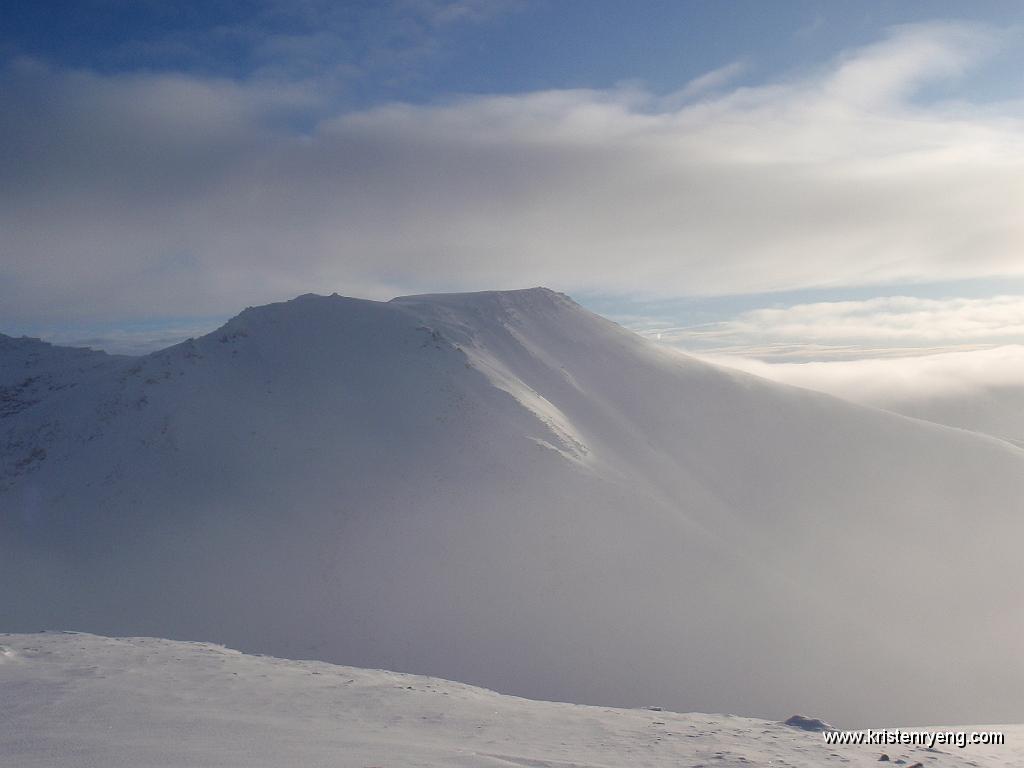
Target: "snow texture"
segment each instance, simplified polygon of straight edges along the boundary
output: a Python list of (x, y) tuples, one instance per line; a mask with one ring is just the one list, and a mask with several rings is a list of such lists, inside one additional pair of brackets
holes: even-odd
[[(873, 766), (882, 754), (881, 747), (825, 745), (822, 735), (763, 720), (639, 709), (612, 709), (525, 700), (435, 678), (246, 655), (215, 645), (142, 638), (118, 639), (79, 634), (48, 633), (29, 635), (0, 635), (0, 688), (4, 693), (4, 715), (0, 720), (0, 764), (20, 768), (192, 768), (199, 765), (211, 768), (342, 768), (456, 766), (479, 768), (602, 768), (614, 766), (686, 766), (811, 768)], [(894, 764), (963, 768), (1024, 766), (1024, 728), (1001, 726), (1009, 744), (1001, 747), (885, 747)]]

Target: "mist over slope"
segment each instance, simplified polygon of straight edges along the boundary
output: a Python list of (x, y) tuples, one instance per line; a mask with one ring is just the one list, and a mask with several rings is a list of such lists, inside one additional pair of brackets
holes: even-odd
[[(48, 627), (217, 641), (246, 650), (437, 675), (536, 698), (616, 705), (646, 704), (777, 717), (804, 710), (847, 725), (1024, 720), (1020, 601), (1024, 453), (1003, 442), (904, 418), (708, 365), (659, 348), (549, 290), (407, 297), (384, 303), (313, 295), (245, 311), (209, 335), (141, 358), (96, 357), (64, 386), (36, 389), (0, 419), (0, 614), (3, 631), (32, 631)], [(52, 348), (30, 360), (1, 348), (4, 393), (68, 370), (81, 351)]]

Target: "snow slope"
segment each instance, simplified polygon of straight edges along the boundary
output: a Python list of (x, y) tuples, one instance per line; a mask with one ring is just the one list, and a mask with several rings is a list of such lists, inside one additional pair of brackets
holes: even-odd
[[(119, 639), (77, 634), (0, 635), (0, 690), (4, 690), (4, 717), (0, 719), (0, 764), (28, 768), (121, 768), (191, 766), (255, 768), (288, 766), (344, 768), (438, 766), (565, 768), (591, 766), (787, 766), (791, 768), (877, 765), (882, 747), (826, 746), (822, 735), (763, 720), (636, 709), (613, 709), (530, 701), (439, 679), (324, 664), (244, 655), (221, 646), (143, 638)], [(884, 747), (892, 760), (953, 768), (1024, 765), (1024, 727), (998, 727), (1008, 735), (1006, 747)]]
[[(1024, 533), (1024, 452), (1000, 441), (915, 421), (718, 368), (660, 349), (549, 290), (410, 297), (384, 303), (314, 295), (245, 311), (212, 334), (141, 358), (95, 358), (68, 387), (39, 390), (0, 423), (0, 629), (25, 632), (55, 626), (98, 632), (217, 641), (251, 651), (436, 675), (535, 698), (631, 706), (654, 702), (679, 710), (725, 711), (779, 718), (800, 710), (852, 725), (1024, 720), (1020, 546)], [(58, 376), (82, 352), (52, 349), (30, 360), (4, 354), (1, 381)]]

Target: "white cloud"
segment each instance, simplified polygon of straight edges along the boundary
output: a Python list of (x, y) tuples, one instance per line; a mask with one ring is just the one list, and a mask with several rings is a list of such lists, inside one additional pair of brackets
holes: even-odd
[(950, 24), (934, 25), (912, 25), (893, 28), (891, 38), (841, 58), (840, 65), (824, 80), (824, 89), (835, 101), (848, 105), (870, 106), (895, 105), (925, 79), (958, 77), (995, 43), (993, 36), (977, 27)]
[(616, 315), (617, 321), (644, 335), (653, 336), (687, 351), (775, 362), (845, 360), (918, 356), (954, 350), (967, 351), (1024, 342), (1024, 295), (1001, 295), (984, 298), (950, 298), (936, 299), (906, 296), (888, 296), (861, 300), (827, 301), (746, 310), (730, 318), (683, 326), (665, 316)]
[(1000, 42), (992, 31), (953, 23), (897, 29), (887, 41), (846, 55), (811, 77), (755, 88), (742, 88), (670, 109), (642, 91), (560, 91), (462, 99), (429, 106), (395, 105), (326, 118), (315, 88), (160, 76), (105, 76), (19, 65), (0, 73), (0, 189), (0, 322), (77, 318), (212, 314), (309, 290), (383, 296), (408, 291), (550, 284), (566, 291), (595, 290), (667, 295), (754, 292), (827, 285), (874, 284), (1024, 273), (1024, 225), (1016, 202), (1024, 197), (1024, 130), (1015, 108), (913, 103), (913, 90), (930, 79), (955, 77)]
[(898, 357), (792, 363), (768, 362), (747, 358), (707, 355), (706, 359), (784, 383), (830, 393), (850, 400), (872, 404), (887, 404), (908, 399), (941, 395), (959, 396), (971, 394), (984, 387), (1011, 387), (1024, 386), (1024, 345), (1006, 345), (984, 350), (955, 351)]
[(1024, 338), (1024, 296), (998, 296), (990, 298), (964, 298), (930, 299), (902, 296), (855, 301), (822, 302), (753, 310), (707, 330), (709, 335), (830, 343), (857, 342), (891, 343), (896, 342), (991, 341)]
[(951, 426), (973, 430), (1024, 443), (1024, 345), (1007, 345), (989, 349), (947, 352), (903, 357), (793, 363), (771, 363), (753, 359), (729, 356), (705, 356), (709, 361), (746, 371), (782, 383), (820, 391), (857, 403), (885, 409)]

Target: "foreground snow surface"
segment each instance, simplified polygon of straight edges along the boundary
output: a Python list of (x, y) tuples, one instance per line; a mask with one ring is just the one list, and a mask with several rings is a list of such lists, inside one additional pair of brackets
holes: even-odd
[[(0, 721), (0, 766), (101, 766), (105, 768), (157, 766), (381, 766), (716, 766), (876, 766), (881, 748), (825, 746), (822, 736), (773, 722), (725, 715), (681, 714), (643, 709), (615, 709), (526, 700), (435, 678), (244, 654), (216, 645), (147, 638), (110, 638), (78, 633), (0, 634), (0, 683), (4, 714)], [(1024, 726), (1006, 727), (1008, 746), (924, 749), (886, 748), (893, 761), (930, 766), (1024, 766)]]

